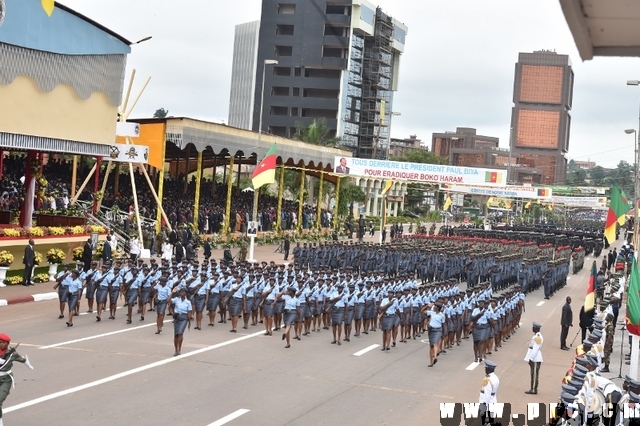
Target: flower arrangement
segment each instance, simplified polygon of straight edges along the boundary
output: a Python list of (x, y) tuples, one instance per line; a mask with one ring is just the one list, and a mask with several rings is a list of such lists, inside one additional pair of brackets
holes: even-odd
[(27, 229), (27, 234), (30, 236), (37, 237), (41, 237), (45, 235), (45, 230), (41, 227), (33, 227)]
[(84, 248), (81, 246), (77, 246), (79, 247), (74, 248), (72, 252), (73, 259), (74, 261), (78, 261), (81, 260), (84, 252)]
[(48, 274), (44, 273), (40, 273), (42, 274), (38, 274), (32, 277), (32, 282), (37, 283), (44, 283), (49, 282), (49, 278)]
[(41, 253), (37, 252), (35, 252), (34, 255), (34, 262), (36, 265), (40, 264), (43, 260), (43, 256)]
[(74, 226), (70, 228), (70, 234), (75, 235), (83, 234), (86, 233), (85, 228), (84, 226)]
[(87, 233), (93, 233), (91, 232), (99, 233), (101, 234), (106, 233), (106, 229), (102, 226), (98, 225), (90, 225), (88, 226), (87, 227)]
[(8, 251), (7, 250), (4, 250), (0, 251), (0, 266), (3, 267), (8, 267), (12, 264), (14, 260), (14, 256)]
[(9, 277), (4, 280), (4, 284), (9, 285), (9, 286), (22, 284), (23, 280), (21, 276), (11, 276), (13, 277)]
[(59, 236), (64, 235), (66, 231), (65, 230), (63, 227), (49, 227), (48, 230), (50, 235), (55, 236)]
[(9, 237), (20, 237), (21, 235), (21, 233), (19, 229), (15, 228), (6, 228), (4, 229), (3, 230), (3, 235)]
[(53, 264), (62, 264), (66, 257), (64, 252), (60, 249), (52, 248), (47, 253), (47, 259), (48, 263)]

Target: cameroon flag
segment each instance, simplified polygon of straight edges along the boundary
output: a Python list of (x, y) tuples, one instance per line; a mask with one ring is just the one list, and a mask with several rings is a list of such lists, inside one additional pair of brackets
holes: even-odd
[(502, 181), (502, 176), (503, 174), (499, 172), (491, 172), (487, 171), (486, 173), (485, 171), (485, 182), (488, 183), (497, 183)]
[(626, 314), (626, 328), (630, 334), (640, 335), (640, 272), (638, 269), (637, 261), (634, 256), (630, 278), (630, 282), (628, 292), (628, 296)]
[(587, 289), (587, 292), (584, 305), (584, 311), (587, 312), (595, 308), (595, 286), (597, 271), (596, 261), (593, 261)]
[(252, 183), (255, 190), (266, 184), (271, 184), (275, 182), (276, 160), (276, 145), (275, 142), (266, 154), (263, 160), (257, 166), (252, 175)]
[(630, 209), (628, 202), (625, 202), (626, 198), (618, 187), (614, 185), (611, 190), (611, 197), (609, 209), (605, 225), (604, 236), (611, 245), (615, 240), (616, 225), (619, 219), (625, 215)]

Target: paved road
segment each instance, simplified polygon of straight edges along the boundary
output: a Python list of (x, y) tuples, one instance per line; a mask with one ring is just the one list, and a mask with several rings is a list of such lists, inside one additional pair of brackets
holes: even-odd
[[(330, 332), (325, 330), (292, 342), (291, 349), (285, 349), (278, 333), (271, 337), (263, 336), (261, 325), (229, 334), (230, 323), (186, 332), (182, 356), (173, 358), (172, 327), (168, 322), (162, 335), (154, 335), (154, 312), (149, 313), (145, 321), (126, 325), (124, 309), (119, 309), (116, 320), (97, 323), (92, 315), (82, 315), (74, 321), (75, 327), (67, 328), (62, 320), (57, 320), (57, 300), (2, 306), (0, 331), (9, 333), (20, 346), (20, 352), (28, 355), (36, 368), (33, 372), (18, 364), (14, 367), (16, 386), (4, 405), (6, 425), (80, 425), (89, 422), (94, 425), (131, 424), (141, 425), (178, 424), (202, 425), (221, 424), (228, 419), (230, 425), (305, 425), (349, 423), (355, 425), (438, 424), (440, 402), (476, 402), (484, 367), (473, 364), (473, 351), (468, 340), (441, 357), (435, 368), (428, 368), (428, 344), (419, 340), (402, 344), (388, 352), (380, 352), (381, 332), (370, 333), (340, 346), (330, 344)], [(491, 359), (499, 365), (496, 371), (500, 378), (499, 402), (512, 402), (514, 412), (525, 412), (525, 402), (556, 402), (561, 380), (574, 354), (559, 349), (560, 313), (565, 296), (572, 295), (575, 324), (569, 343), (578, 329), (577, 315), (584, 297), (588, 273), (587, 269), (570, 278), (569, 284), (550, 300), (544, 302), (540, 290), (528, 296), (520, 330)], [(544, 364), (540, 372), (540, 393), (532, 399), (523, 393), (528, 388), (529, 370), (523, 359), (531, 334), (531, 321), (542, 322)], [(612, 373), (607, 377), (617, 377), (618, 356), (612, 362)], [(272, 252), (273, 247), (261, 247), (259, 252)], [(618, 334), (616, 351), (620, 351)]]

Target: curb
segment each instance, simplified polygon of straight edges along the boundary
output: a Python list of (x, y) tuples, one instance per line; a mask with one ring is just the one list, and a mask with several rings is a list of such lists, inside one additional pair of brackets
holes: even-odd
[(9, 299), (0, 299), (0, 307), (5, 306), (23, 303), (42, 301), (49, 300), (53, 300), (58, 298), (57, 292), (51, 292), (47, 293), (40, 293), (32, 295), (16, 297)]

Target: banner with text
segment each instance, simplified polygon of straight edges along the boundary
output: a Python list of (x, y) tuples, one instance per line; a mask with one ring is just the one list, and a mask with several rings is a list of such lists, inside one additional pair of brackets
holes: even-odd
[(469, 186), (445, 184), (441, 184), (441, 189), (451, 192), (456, 192), (474, 195), (508, 198), (522, 198), (529, 199), (550, 200), (552, 196), (552, 189), (548, 187), (544, 188), (539, 187), (517, 186), (487, 187)]
[(552, 203), (557, 204), (568, 206), (577, 207), (586, 207), (590, 208), (597, 207), (607, 207), (607, 197), (580, 197), (558, 196), (552, 196)]
[(389, 161), (372, 159), (348, 158), (336, 156), (334, 172), (338, 174), (385, 179), (438, 183), (447, 183), (486, 186), (504, 186), (506, 182), (506, 171), (497, 169), (472, 168), (443, 165)]

